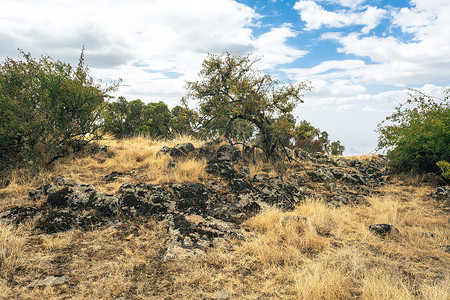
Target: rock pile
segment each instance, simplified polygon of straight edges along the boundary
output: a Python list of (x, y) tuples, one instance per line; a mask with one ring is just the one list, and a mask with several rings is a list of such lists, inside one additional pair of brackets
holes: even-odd
[[(219, 147), (215, 152), (211, 146), (197, 149), (191, 144), (180, 144), (172, 148), (164, 147), (158, 155), (169, 155), (175, 160), (194, 155), (208, 159), (206, 171), (216, 177), (205, 183), (173, 183), (164, 186), (144, 183), (134, 184), (128, 183), (122, 185), (116, 194), (106, 194), (98, 190), (95, 186), (79, 184), (71, 178), (57, 177), (50, 183), (28, 193), (33, 200), (44, 198), (43, 205), (30, 207), (16, 207), (0, 213), (0, 218), (16, 224), (30, 219), (34, 221), (36, 232), (48, 234), (78, 228), (88, 230), (109, 224), (120, 219), (131, 219), (152, 216), (166, 226), (170, 236), (167, 253), (163, 258), (170, 259), (198, 254), (210, 246), (229, 247), (229, 238), (244, 238), (248, 233), (238, 225), (243, 221), (263, 208), (274, 205), (289, 210), (305, 199), (313, 197), (322, 199), (333, 206), (364, 201), (364, 197), (374, 188), (382, 184), (386, 174), (385, 162), (383, 158), (373, 158), (367, 161), (352, 160), (341, 158), (332, 158), (322, 154), (311, 155), (302, 151), (296, 151), (297, 158), (307, 162), (308, 169), (297, 172), (290, 172), (284, 180), (278, 176), (272, 177), (267, 173), (260, 173), (250, 177), (250, 169), (245, 166), (238, 167), (242, 152), (237, 148), (227, 145)], [(114, 172), (103, 177), (105, 181), (124, 174)]]

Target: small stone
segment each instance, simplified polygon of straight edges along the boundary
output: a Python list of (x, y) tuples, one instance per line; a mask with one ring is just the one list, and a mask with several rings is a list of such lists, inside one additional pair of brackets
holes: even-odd
[(386, 224), (374, 224), (369, 226), (369, 230), (373, 233), (380, 236), (385, 236), (393, 232), (393, 228), (395, 233), (399, 233), (398, 229), (394, 229), (392, 225)]
[(32, 282), (28, 285), (28, 288), (32, 288), (42, 286), (49, 286), (60, 285), (65, 283), (70, 279), (66, 276), (62, 276), (58, 277), (53, 276), (49, 276), (42, 280), (36, 280)]
[(231, 296), (227, 291), (223, 290), (222, 291), (218, 291), (212, 295), (210, 299), (213, 300), (221, 300), (230, 299), (231, 297)]

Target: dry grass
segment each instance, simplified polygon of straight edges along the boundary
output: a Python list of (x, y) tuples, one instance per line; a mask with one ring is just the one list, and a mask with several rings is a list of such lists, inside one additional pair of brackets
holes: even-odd
[[(155, 221), (143, 219), (132, 222), (126, 221), (92, 231), (77, 230), (50, 235), (36, 235), (28, 223), (15, 228), (0, 222), (0, 299), (207, 299), (218, 291), (226, 291), (232, 299), (430, 299), (447, 300), (450, 293), (450, 255), (440, 247), (449, 244), (450, 229), (448, 214), (429, 196), (431, 189), (420, 184), (420, 178), (396, 180), (380, 189), (363, 205), (332, 208), (317, 200), (304, 201), (294, 211), (286, 212), (271, 207), (243, 223), (250, 235), (244, 240), (233, 240), (231, 248), (212, 248), (203, 255), (183, 260), (162, 262), (167, 234)], [(15, 205), (30, 205), (26, 192), (56, 175), (71, 177), (83, 183), (93, 184), (108, 192), (114, 192), (124, 182), (138, 182), (161, 183), (205, 180), (204, 162), (191, 159), (179, 163), (175, 169), (167, 169), (169, 157), (155, 155), (165, 145), (171, 146), (188, 140), (168, 142), (138, 138), (119, 142), (108, 140), (101, 142), (111, 148), (111, 157), (100, 154), (87, 158), (65, 159), (56, 163), (54, 171), (45, 173), (38, 178), (25, 180), (18, 175), (7, 188), (0, 191), (0, 210)], [(29, 282), (51, 276), (67, 275), (69, 282), (60, 286), (27, 288)], [(367, 228), (373, 223), (390, 223), (400, 231), (383, 238), (372, 234)], [(115, 171), (125, 173), (136, 170), (112, 183), (105, 182), (101, 177)], [(253, 173), (270, 170), (267, 165), (260, 163), (250, 167)], [(197, 148), (201, 145), (200, 141), (192, 141)]]
[[(41, 172), (38, 176), (31, 178), (25, 177), (17, 170), (10, 178), (11, 183), (5, 188), (0, 190), (0, 200), (5, 198), (9, 201), (0, 201), (0, 211), (14, 206), (31, 205), (28, 195), (28, 191), (48, 183), (55, 176), (71, 177), (81, 184), (91, 184), (107, 193), (115, 193), (123, 183), (130, 182), (136, 183), (143, 182), (154, 184), (165, 184), (175, 182), (181, 183), (190, 182), (204, 182), (208, 176), (205, 171), (206, 161), (193, 158), (177, 161), (175, 169), (167, 166), (172, 160), (169, 155), (157, 155), (163, 146), (172, 147), (180, 143), (190, 142), (196, 147), (202, 146), (204, 142), (192, 138), (182, 136), (170, 141), (160, 140), (153, 140), (143, 137), (120, 140), (106, 139), (99, 142), (99, 144), (108, 146), (108, 152), (85, 157), (77, 157), (71, 156), (58, 160), (51, 170)], [(113, 172), (119, 172), (124, 174), (109, 182), (101, 178)]]

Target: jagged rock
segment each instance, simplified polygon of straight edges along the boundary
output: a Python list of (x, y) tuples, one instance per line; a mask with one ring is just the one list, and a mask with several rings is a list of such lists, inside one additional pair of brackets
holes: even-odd
[(1, 219), (5, 220), (9, 220), (7, 221), (12, 224), (17, 225), (29, 219), (33, 219), (37, 220), (42, 214), (43, 209), (36, 207), (16, 207), (9, 209), (0, 213), (0, 221)]
[(117, 215), (119, 213), (120, 201), (121, 201), (119, 197), (115, 195), (108, 195), (104, 193), (98, 193), (94, 198), (92, 202), (92, 207), (98, 212), (102, 215), (105, 216), (109, 217)]
[(195, 148), (192, 143), (185, 143), (181, 144), (178, 144), (171, 148), (170, 152), (170, 156), (173, 158), (184, 158), (188, 156), (189, 154), (195, 150)]
[(443, 187), (438, 187), (431, 195), (434, 199), (448, 201), (450, 201), (450, 186), (441, 186)]
[(58, 232), (65, 231), (75, 228), (77, 223), (77, 219), (75, 215), (71, 212), (67, 211), (49, 211), (46, 215), (39, 219), (35, 227), (39, 231), (49, 234)]
[(238, 177), (242, 178), (246, 178), (250, 176), (251, 170), (249, 167), (243, 166), (240, 169), (239, 167), (238, 176)]
[(209, 160), (213, 157), (215, 153), (214, 149), (206, 147), (202, 147), (198, 149), (198, 156), (200, 159), (204, 159)]
[(96, 188), (90, 185), (76, 185), (72, 186), (67, 186), (48, 195), (47, 200), (47, 204), (53, 207), (69, 207), (73, 209), (81, 209), (89, 206), (92, 199), (96, 192)]
[(291, 183), (282, 180), (277, 178), (272, 178), (258, 185), (253, 188), (252, 197), (257, 201), (261, 201), (271, 205), (275, 205), (281, 208), (285, 209), (290, 210), (294, 209), (295, 205), (310, 195), (307, 189), (301, 189)]
[(393, 229), (395, 233), (399, 233), (398, 229), (394, 228), (392, 225), (386, 224), (374, 224), (369, 226), (369, 230), (373, 233), (380, 236), (387, 236), (387, 235), (392, 233)]
[(242, 179), (232, 179), (231, 181), (230, 179), (229, 185), (234, 191), (239, 192), (247, 191), (251, 189), (252, 187), (252, 185), (246, 181)]
[(233, 166), (241, 157), (241, 151), (236, 147), (228, 145), (222, 145), (217, 151), (212, 158), (208, 163), (207, 167), (205, 169), (207, 173), (216, 175), (227, 179), (236, 178), (237, 174), (236, 170), (234, 170)]

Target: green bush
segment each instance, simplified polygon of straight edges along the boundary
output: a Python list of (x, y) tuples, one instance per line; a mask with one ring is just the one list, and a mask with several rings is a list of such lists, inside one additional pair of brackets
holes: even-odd
[(100, 114), (109, 92), (117, 87), (116, 85), (103, 89), (88, 76), (88, 69), (84, 65), (84, 48), (78, 65), (75, 69), (69, 64), (60, 61), (56, 61), (45, 55), (36, 61), (29, 53), (20, 52), (22, 59), (16, 60), (8, 58), (0, 64), (0, 168), (5, 172), (20, 165), (38, 167), (46, 166), (58, 158), (66, 154), (69, 148), (78, 147), (83, 144), (86, 139), (92, 138), (99, 126)]
[(443, 177), (447, 179), (450, 179), (450, 163), (446, 161), (440, 161), (435, 164), (441, 169), (442, 175)]
[(409, 100), (405, 103), (397, 107), (395, 112), (384, 121), (378, 125), (378, 131), (380, 134), (378, 142), (379, 149), (388, 149), (387, 154), (391, 161), (392, 166), (399, 171), (407, 171), (412, 170), (437, 172), (438, 170), (436, 163), (443, 160), (450, 161), (450, 121), (449, 92), (448, 88), (445, 92), (447, 96), (442, 99), (438, 99), (427, 95), (417, 90), (411, 90)]

